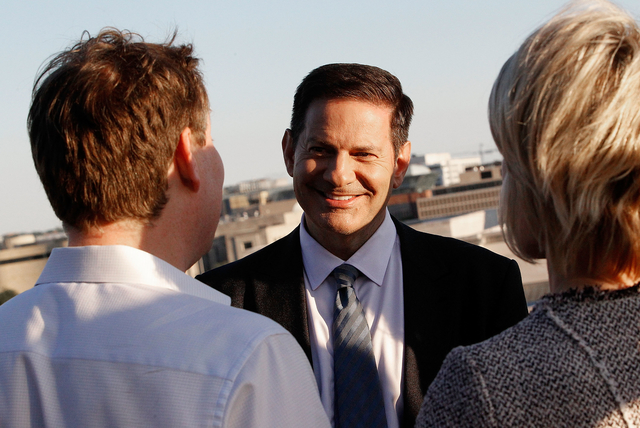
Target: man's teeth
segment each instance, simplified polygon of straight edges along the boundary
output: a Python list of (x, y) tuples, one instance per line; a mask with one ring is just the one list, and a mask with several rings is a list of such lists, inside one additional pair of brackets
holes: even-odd
[(331, 195), (327, 195), (327, 197), (333, 200), (344, 201), (344, 200), (348, 200), (354, 197), (353, 195), (347, 196), (341, 196)]

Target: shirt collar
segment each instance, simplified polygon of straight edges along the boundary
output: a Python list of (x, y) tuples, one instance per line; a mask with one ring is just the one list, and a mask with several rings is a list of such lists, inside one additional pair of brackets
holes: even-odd
[(337, 266), (347, 263), (355, 267), (370, 280), (379, 286), (382, 286), (397, 234), (396, 229), (387, 209), (383, 223), (362, 247), (346, 261), (343, 260), (332, 254), (311, 237), (306, 229), (303, 215), (300, 230), (300, 239), (304, 266), (310, 286), (314, 290), (319, 287)]
[(230, 305), (230, 298), (193, 278), (161, 259), (141, 250), (132, 247), (120, 245), (111, 246), (91, 246), (54, 248), (45, 267), (36, 284), (64, 282), (115, 283), (135, 284), (169, 289), (207, 299), (221, 304)]

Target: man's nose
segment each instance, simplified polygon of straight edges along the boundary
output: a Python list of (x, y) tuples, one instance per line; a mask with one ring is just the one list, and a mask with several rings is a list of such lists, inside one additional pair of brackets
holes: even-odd
[(355, 176), (353, 161), (348, 153), (338, 153), (328, 164), (324, 174), (324, 179), (335, 187), (341, 187), (351, 183), (354, 180)]

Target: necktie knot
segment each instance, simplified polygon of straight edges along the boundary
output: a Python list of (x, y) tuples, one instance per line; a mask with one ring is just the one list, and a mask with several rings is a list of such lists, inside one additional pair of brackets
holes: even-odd
[(334, 269), (332, 272), (332, 275), (335, 279), (337, 283), (338, 289), (349, 287), (353, 287), (357, 278), (360, 273), (357, 268), (351, 265), (347, 264), (342, 264)]

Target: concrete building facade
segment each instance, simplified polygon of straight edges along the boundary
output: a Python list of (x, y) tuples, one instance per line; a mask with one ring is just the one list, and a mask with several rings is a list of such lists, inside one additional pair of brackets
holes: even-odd
[(438, 178), (436, 182), (436, 186), (450, 186), (460, 182), (460, 175), (464, 173), (467, 168), (482, 164), (479, 156), (460, 158), (453, 158), (450, 153), (431, 153), (422, 155), (412, 155), (410, 163), (425, 165), (433, 172), (438, 173)]
[(54, 231), (43, 234), (23, 234), (4, 237), (2, 248), (0, 252), (0, 292), (9, 291), (20, 293), (28, 289), (32, 288), (43, 269), (53, 248), (67, 245), (67, 239), (62, 231)]

